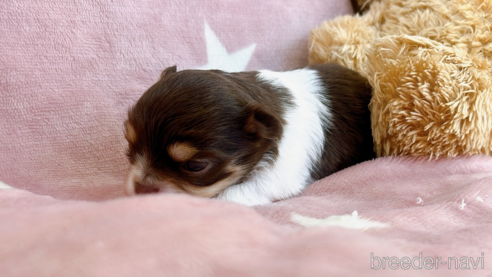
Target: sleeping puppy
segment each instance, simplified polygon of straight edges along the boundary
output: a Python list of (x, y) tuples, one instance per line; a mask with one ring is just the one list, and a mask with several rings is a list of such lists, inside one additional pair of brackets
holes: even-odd
[(286, 72), (263, 71), (228, 73), (217, 70), (184, 70), (177, 73), (176, 66), (165, 69), (159, 81), (146, 91), (128, 113), (128, 119), (125, 123), (125, 136), (128, 142), (128, 156), (131, 168), (127, 181), (127, 191), (131, 194), (162, 192), (186, 193), (198, 196), (227, 200), (248, 205), (264, 204), (294, 196), (299, 193), (311, 183), (342, 169), (374, 157), (368, 105), (372, 90), (366, 79), (353, 71), (335, 64), (324, 64)]

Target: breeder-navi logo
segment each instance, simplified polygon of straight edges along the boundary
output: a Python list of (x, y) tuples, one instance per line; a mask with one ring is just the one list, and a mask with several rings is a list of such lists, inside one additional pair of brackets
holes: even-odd
[(480, 257), (472, 258), (474, 257), (448, 257), (446, 260), (441, 257), (431, 257), (429, 256), (423, 257), (422, 253), (412, 258), (405, 256), (401, 258), (395, 257), (381, 257), (375, 256), (373, 252), (371, 252), (371, 257), (370, 261), (371, 265), (371, 269), (377, 270), (384, 269), (388, 269), (395, 270), (400, 269), (407, 270), (411, 268), (415, 270), (425, 269), (427, 270), (443, 268), (465, 270), (484, 269), (484, 253), (482, 252)]

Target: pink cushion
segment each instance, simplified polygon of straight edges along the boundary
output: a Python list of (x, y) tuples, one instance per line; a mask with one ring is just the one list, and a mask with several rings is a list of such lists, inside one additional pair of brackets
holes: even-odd
[[(0, 272), (2, 277), (21, 276), (29, 277), (138, 276), (209, 276), (213, 277), (246, 276), (306, 276), (310, 277), (341, 276), (491, 276), (492, 224), (492, 157), (480, 156), (434, 161), (402, 157), (376, 159), (341, 171), (314, 184), (300, 196), (291, 199), (253, 208), (225, 202), (175, 194), (144, 195), (97, 202), (55, 199), (13, 189), (0, 189)], [(413, 265), (407, 264), (405, 257), (415, 260)]]

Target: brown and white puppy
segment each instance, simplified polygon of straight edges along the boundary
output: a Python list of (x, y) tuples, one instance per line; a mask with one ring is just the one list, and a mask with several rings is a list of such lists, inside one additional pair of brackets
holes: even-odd
[(164, 70), (159, 81), (148, 90), (129, 111), (125, 127), (126, 138), (129, 144), (128, 155), (131, 167), (127, 182), (127, 189), (130, 194), (158, 192), (182, 192), (204, 197), (223, 199), (249, 205), (263, 204), (293, 196), (299, 193), (309, 184), (342, 169), (374, 157), (368, 105), (372, 91), (367, 81), (356, 72), (335, 64), (325, 64), (286, 72), (263, 71), (231, 73), (214, 70), (185, 70), (178, 72), (175, 66)]

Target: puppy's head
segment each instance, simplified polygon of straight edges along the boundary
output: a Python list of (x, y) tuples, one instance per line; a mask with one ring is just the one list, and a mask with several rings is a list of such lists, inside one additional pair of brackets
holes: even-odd
[(188, 70), (177, 72), (175, 66), (164, 70), (159, 81), (146, 91), (128, 113), (128, 118), (125, 124), (125, 136), (128, 143), (128, 157), (131, 167), (127, 182), (127, 190), (129, 194), (159, 192), (182, 192), (205, 197), (214, 197), (229, 186), (239, 183), (266, 155), (276, 156), (277, 145), (282, 133), (282, 119), (256, 102), (253, 93), (260, 93), (261, 88), (238, 75), (215, 71)]

